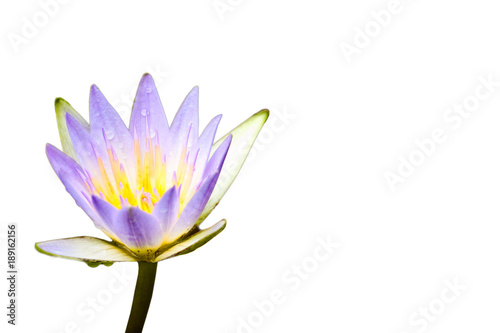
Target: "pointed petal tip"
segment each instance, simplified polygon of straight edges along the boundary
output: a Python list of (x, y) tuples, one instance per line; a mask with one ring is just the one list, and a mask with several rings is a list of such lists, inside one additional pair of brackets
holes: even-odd
[(50, 255), (50, 254), (44, 251), (43, 250), (40, 246), (43, 242), (36, 242), (34, 245), (34, 246), (37, 252), (38, 251), (40, 253)]
[(98, 86), (96, 84), (92, 84), (90, 90), (90, 97), (91, 99), (97, 97), (98, 95), (102, 95), (102, 93)]
[(46, 154), (50, 161), (50, 155), (51, 155), (57, 152), (59, 149), (52, 145), (53, 144), (47, 143), (45, 145), (45, 150)]
[(75, 118), (74, 116), (69, 113), (66, 113), (64, 116), (66, 121), (66, 125), (69, 126), (75, 126), (78, 122)]
[(61, 97), (56, 97), (58, 98), (55, 98), (54, 104), (57, 112), (58, 107), (62, 105), (63, 104), (69, 104), (68, 102)]
[(268, 121), (267, 120), (270, 114), (270, 111), (267, 109), (263, 109), (253, 115), (256, 116), (260, 116), (264, 117), (264, 121)]
[(153, 78), (151, 74), (147, 73), (145, 73), (141, 78), (139, 85), (139, 90), (141, 86), (155, 86), (155, 83)]
[(92, 194), (91, 199), (92, 203), (95, 208), (99, 208), (103, 205), (102, 202), (106, 202), (94, 194)]
[(148, 93), (153, 90), (157, 91), (156, 86), (154, 79), (152, 75), (148, 73), (145, 73), (141, 78), (138, 88), (138, 94), (141, 89), (147, 89), (146, 92)]
[(69, 156), (58, 148), (53, 145), (49, 143), (46, 143), (45, 148), (45, 152), (50, 164), (52, 165), (53, 161), (53, 159), (59, 157), (63, 158), (65, 157), (69, 157)]
[(186, 96), (185, 100), (189, 99), (187, 98), (192, 98), (192, 96), (196, 96), (197, 99), (199, 95), (199, 86), (197, 85), (195, 85), (189, 92)]
[(232, 143), (234, 137), (232, 133), (230, 133), (224, 140), (221, 145), (221, 146), (225, 146), (223, 148), (225, 151), (223, 159), (224, 160), (228, 153), (228, 151)]

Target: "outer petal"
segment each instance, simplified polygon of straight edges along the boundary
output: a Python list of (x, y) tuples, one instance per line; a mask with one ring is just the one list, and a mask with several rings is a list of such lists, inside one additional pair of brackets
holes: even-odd
[(177, 221), (166, 237), (166, 241), (171, 243), (178, 239), (185, 234), (191, 231), (209, 199), (217, 181), (219, 174), (215, 173), (208, 178), (204, 182), (187, 204), (183, 210)]
[(118, 209), (106, 201), (94, 195), (91, 197), (93, 207), (100, 217), (102, 222), (103, 229), (105, 229), (107, 235), (114, 240), (119, 240), (113, 230), (114, 222), (117, 220), (119, 211)]
[(84, 179), (84, 173), (80, 166), (75, 161), (52, 145), (48, 144), (46, 146), (46, 154), (54, 170), (64, 185), (68, 193), (70, 193), (78, 206), (83, 209), (94, 222), (98, 228), (102, 228), (102, 223), (98, 215), (93, 209), (89, 202), (90, 196), (87, 185)]
[[(144, 152), (145, 148), (146, 136), (150, 137), (158, 132), (160, 145), (165, 148), (169, 129), (167, 119), (162, 106), (159, 95), (152, 77), (149, 73), (145, 73), (140, 82), (135, 98), (131, 115), (129, 127), (131, 135), (133, 135), (134, 127), (138, 134), (141, 151)], [(148, 127), (149, 133), (146, 132)]]
[(151, 215), (135, 207), (128, 207), (120, 210), (113, 224), (113, 231), (119, 239), (121, 243), (141, 257), (148, 258), (152, 257), (154, 253), (161, 245), (163, 238), (161, 227), (157, 220)]
[(70, 114), (80, 125), (88, 131), (90, 131), (90, 126), (86, 120), (71, 106), (68, 102), (61, 98), (56, 98), (55, 102), (55, 106), (56, 116), (60, 139), (61, 141), (63, 152), (75, 160), (77, 160), (76, 156), (68, 131), (66, 123), (66, 113)]
[(252, 116), (214, 144), (211, 150), (214, 150), (222, 144), (228, 135), (232, 134), (233, 139), (224, 164), (220, 173), (219, 180), (204, 210), (197, 221), (197, 226), (207, 217), (216, 206), (227, 191), (239, 172), (249, 152), (261, 129), (267, 120), (269, 115), (269, 110), (262, 110)]
[[(102, 148), (106, 147), (106, 140), (110, 143), (116, 153), (119, 161), (123, 162), (127, 175), (130, 184), (135, 185), (135, 179), (136, 175), (135, 171), (133, 155), (133, 141), (128, 129), (119, 115), (111, 105), (96, 85), (92, 85), (90, 95), (90, 123), (91, 135), (94, 141), (98, 143)], [(109, 159), (107, 151), (106, 154), (102, 159)]]
[(52, 240), (36, 243), (35, 247), (38, 252), (48, 255), (63, 258), (85, 262), (94, 267), (100, 264), (110, 265), (114, 262), (130, 262), (139, 260), (127, 251), (110, 242), (97, 238), (85, 236), (78, 237)]
[(225, 228), (226, 224), (226, 220), (221, 220), (221, 221), (209, 228), (200, 231), (194, 234), (190, 237), (177, 244), (170, 248), (166, 251), (159, 255), (155, 260), (156, 262), (167, 259), (172, 257), (189, 253), (195, 250), (205, 244), (221, 232)]
[(174, 186), (168, 190), (156, 204), (152, 212), (152, 214), (157, 220), (160, 224), (165, 236), (173, 226), (177, 219), (179, 215), (179, 206), (180, 206), (178, 189)]

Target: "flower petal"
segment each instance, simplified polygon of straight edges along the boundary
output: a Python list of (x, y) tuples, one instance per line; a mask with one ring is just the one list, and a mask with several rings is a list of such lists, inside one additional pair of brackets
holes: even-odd
[(227, 156), (230, 146), (232, 142), (232, 134), (226, 137), (222, 144), (217, 148), (206, 165), (203, 175), (204, 178), (211, 174), (216, 172), (220, 172), (224, 162)]
[(192, 184), (198, 184), (201, 179), (203, 175), (203, 172), (208, 161), (211, 151), (217, 129), (221, 119), (223, 115), (218, 115), (212, 119), (208, 125), (207, 125), (198, 139), (194, 147), (193, 151), (199, 153), (193, 154), (196, 158), (193, 177)]
[(131, 262), (139, 260), (125, 250), (110, 242), (97, 238), (85, 236), (78, 237), (52, 240), (35, 243), (35, 247), (38, 252), (51, 256), (86, 262), (91, 266), (96, 266), (102, 263), (102, 264), (109, 265), (114, 262)]
[(98, 228), (102, 229), (102, 221), (91, 206), (89, 201), (90, 197), (90, 193), (84, 177), (85, 177), (84, 173), (81, 167), (71, 158), (52, 145), (48, 144), (46, 146), (46, 153), (50, 163), (56, 173), (65, 187), (67, 191), (73, 198), (78, 206), (83, 209), (88, 216), (92, 219)]
[(117, 208), (106, 201), (100, 198), (93, 194), (91, 199), (93, 207), (100, 217), (102, 221), (103, 229), (105, 229), (108, 236), (114, 240), (118, 240), (117, 237), (113, 231), (114, 221), (116, 221), (118, 216), (119, 211)]
[[(152, 137), (152, 134), (158, 133), (159, 137), (160, 146), (165, 148), (169, 129), (167, 119), (158, 93), (153, 79), (151, 75), (146, 73), (143, 76), (139, 84), (133, 106), (129, 127), (132, 136), (135, 127), (138, 135), (141, 151), (144, 152), (146, 143), (146, 137)], [(147, 128), (149, 129), (149, 133), (146, 132)]]
[(173, 226), (178, 217), (179, 213), (179, 205), (180, 207), (178, 188), (174, 186), (168, 190), (156, 204), (153, 209), (152, 214), (157, 220), (161, 224), (162, 229), (165, 236)]
[(170, 127), (166, 145), (167, 161), (168, 161), (167, 166), (169, 170), (168, 179), (170, 179), (171, 173), (177, 168), (182, 152), (183, 148), (190, 148), (198, 138), (198, 131), (199, 121), (198, 110), (199, 104), (198, 102), (199, 90), (197, 86), (195, 86), (186, 97), (175, 116), (173, 121)]
[[(92, 85), (90, 95), (90, 129), (91, 135), (94, 141), (104, 148), (107, 142), (111, 145), (116, 153), (118, 160), (124, 163), (124, 167), (130, 184), (136, 184), (136, 175), (133, 156), (133, 139), (127, 127), (119, 115), (111, 105), (96, 85)], [(104, 159), (110, 159), (106, 151), (106, 155), (101, 157)]]
[(208, 162), (204, 168), (203, 172), (200, 177), (198, 174), (197, 177), (193, 178), (192, 185), (189, 189), (187, 196), (187, 198), (191, 198), (198, 190), (199, 185), (200, 187), (200, 182), (206, 181), (207, 178), (212, 175), (217, 173), (219, 175), (226, 156), (232, 140), (232, 136), (230, 134), (224, 141), (217, 149)]
[(167, 259), (172, 257), (189, 253), (195, 250), (205, 244), (221, 232), (225, 228), (226, 224), (226, 220), (222, 220), (217, 223), (211, 227), (203, 230), (199, 231), (186, 239), (170, 248), (166, 251), (159, 255), (155, 260), (156, 262)]
[(122, 243), (128, 248), (139, 255), (139, 256), (148, 258), (153, 255), (155, 250), (159, 248), (163, 239), (162, 231), (159, 223), (153, 216), (135, 207), (128, 207), (120, 210), (113, 224), (113, 231)]
[(71, 106), (68, 102), (61, 98), (56, 98), (55, 103), (56, 118), (62, 147), (64, 153), (75, 160), (77, 159), (68, 131), (66, 123), (66, 113), (71, 114), (78, 123), (84, 128), (88, 131), (90, 131), (90, 126), (86, 120)]
[(168, 233), (166, 236), (166, 241), (171, 243), (178, 239), (190, 231), (194, 227), (197, 220), (209, 199), (217, 181), (219, 174), (215, 173), (206, 179), (186, 205), (174, 226)]
[(70, 114), (66, 114), (67, 126), (69, 135), (73, 144), (73, 147), (77, 157), (77, 160), (84, 170), (89, 171), (94, 178), (100, 179), (100, 183), (104, 185), (105, 181), (102, 177), (104, 176), (99, 167), (97, 157), (100, 157), (108, 177), (112, 174), (110, 163), (105, 149), (97, 142), (92, 138), (90, 133), (85, 130)]
[(212, 150), (216, 150), (231, 133), (233, 137), (232, 142), (220, 174), (219, 180), (204, 210), (197, 221), (198, 226), (211, 212), (218, 204), (231, 185), (241, 168), (249, 152), (261, 129), (267, 120), (269, 115), (269, 110), (261, 110), (242, 123), (225, 136), (220, 139), (213, 145)]

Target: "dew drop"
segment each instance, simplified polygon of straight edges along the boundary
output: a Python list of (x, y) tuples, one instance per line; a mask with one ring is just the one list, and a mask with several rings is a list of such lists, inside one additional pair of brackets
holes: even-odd
[(154, 138), (156, 135), (156, 131), (154, 129), (150, 129), (150, 138)]
[(152, 88), (151, 87), (147, 87), (146, 89), (146, 93), (148, 93), (148, 94), (152, 92)]
[(145, 109), (142, 109), (141, 112), (142, 115), (145, 116), (149, 115), (149, 110)]
[(110, 132), (106, 132), (106, 137), (108, 140), (112, 140), (115, 136), (115, 133), (112, 131), (108, 131)]

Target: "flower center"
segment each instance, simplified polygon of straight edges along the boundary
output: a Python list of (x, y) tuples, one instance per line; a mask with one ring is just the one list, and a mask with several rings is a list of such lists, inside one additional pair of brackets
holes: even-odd
[(194, 159), (190, 158), (189, 148), (185, 144), (182, 149), (177, 167), (167, 169), (167, 161), (166, 154), (162, 152), (157, 131), (150, 131), (146, 121), (146, 131), (147, 135), (144, 149), (141, 149), (140, 141), (134, 127), (133, 142), (133, 160), (135, 168), (135, 184), (129, 182), (129, 178), (122, 163), (118, 158), (115, 150), (103, 132), (108, 157), (111, 170), (107, 170), (103, 161), (103, 157), (99, 156), (94, 148), (99, 171), (93, 175), (87, 172), (88, 179), (87, 183), (89, 191), (107, 201), (119, 209), (128, 205), (137, 207), (146, 212), (151, 213), (155, 205), (167, 190), (174, 186), (178, 187), (180, 203), (179, 215), (197, 188), (192, 184), (194, 168), (198, 151), (195, 152)]

